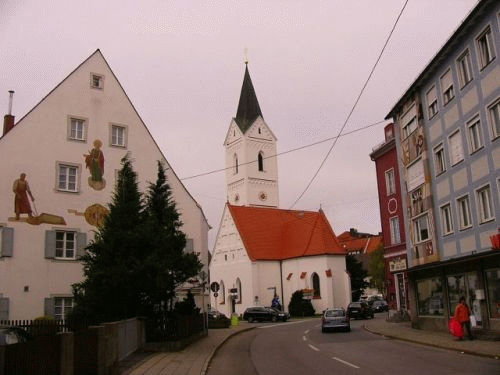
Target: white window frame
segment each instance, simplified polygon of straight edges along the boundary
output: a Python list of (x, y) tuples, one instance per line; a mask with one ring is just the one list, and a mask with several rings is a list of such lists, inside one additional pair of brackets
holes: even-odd
[(483, 148), (484, 144), (482, 132), (481, 123), (479, 115), (477, 115), (467, 122), (467, 126), (468, 132), (467, 130), (469, 149), (469, 153), (472, 154), (477, 151)]
[(103, 90), (104, 88), (104, 75), (96, 73), (90, 73), (90, 87), (94, 89)]
[[(87, 136), (87, 129), (88, 119), (82, 117), (72, 116), (68, 116), (68, 131), (67, 135), (69, 140), (74, 141), (82, 142), (86, 142)], [(78, 125), (81, 125), (81, 129), (74, 129), (74, 123), (78, 123)]]
[(460, 86), (461, 89), (465, 87), (467, 84), (473, 80), (472, 66), (471, 62), (471, 58), (469, 49), (467, 48), (457, 59), (456, 63)]
[(440, 207), (441, 223), (442, 231), (443, 235), (448, 235), (452, 233), (453, 233), (454, 229), (453, 224), (453, 217), (452, 212), (451, 203), (448, 202)]
[(427, 92), (426, 94), (426, 98), (428, 107), (428, 118), (430, 119), (434, 117), (438, 112), (437, 92), (434, 84)]
[(480, 71), (486, 67), (495, 59), (496, 55), (494, 47), (493, 35), (491, 25), (488, 25), (479, 35), (476, 39), (476, 45), (479, 65)]
[(490, 127), (491, 139), (495, 139), (500, 137), (500, 97), (493, 102), (493, 103), (488, 106), (488, 117), (490, 125)]
[(455, 97), (454, 92), (454, 86), (453, 75), (450, 67), (441, 77), (440, 80), (442, 92), (443, 104), (445, 106)]
[(494, 212), (494, 206), (492, 197), (491, 186), (487, 184), (475, 190), (476, 195), (477, 209), (479, 224), (482, 224), (491, 221), (495, 219)]
[(465, 230), (473, 226), (470, 202), (469, 194), (457, 198), (457, 208), (459, 220), (459, 230)]
[(391, 242), (392, 245), (396, 245), (401, 243), (400, 226), (399, 218), (398, 216), (394, 216), (389, 219), (390, 228)]
[(64, 321), (67, 314), (68, 313), (74, 308), (74, 300), (72, 296), (55, 296), (57, 297), (53, 297), (54, 309), (54, 317), (56, 320), (60, 320)]
[[(80, 190), (80, 174), (81, 168), (79, 164), (70, 163), (62, 162), (56, 162), (56, 190), (63, 192), (78, 193)], [(76, 172), (70, 176), (68, 172), (73, 170)], [(71, 181), (70, 177), (74, 177), (74, 181)], [(72, 184), (74, 184), (74, 188), (70, 188)], [(63, 176), (62, 171), (66, 171)], [(60, 178), (64, 176), (64, 181)]]
[(385, 178), (387, 197), (396, 193), (395, 178), (395, 172), (393, 167), (385, 172)]
[[(429, 218), (428, 213), (425, 213), (413, 219), (414, 233), (415, 244), (419, 244), (420, 243), (425, 242), (431, 239), (431, 234), (429, 222)], [(424, 239), (423, 232), (425, 230), (427, 231), (427, 235)], [(425, 228), (420, 224), (425, 223)]]
[[(464, 154), (462, 138), (461, 134), (459, 129), (448, 137), (448, 149), (449, 153), (450, 165), (453, 166), (464, 160)], [(452, 143), (452, 139), (455, 140), (454, 136), (455, 137), (457, 137), (456, 140), (458, 142), (454, 148), (455, 144)]]
[[(128, 134), (128, 130), (127, 126), (120, 124), (111, 123), (110, 126), (110, 146), (114, 147), (125, 148), (127, 147)], [(123, 132), (121, 135), (117, 134), (118, 130)]]
[(436, 175), (440, 175), (446, 171), (446, 165), (445, 152), (443, 143), (440, 143), (439, 145), (434, 148), (434, 163)]
[[(56, 230), (55, 251), (55, 259), (73, 260), (76, 259), (77, 248), (78, 244), (78, 234), (76, 231), (60, 230)], [(68, 238), (72, 236), (72, 239)]]

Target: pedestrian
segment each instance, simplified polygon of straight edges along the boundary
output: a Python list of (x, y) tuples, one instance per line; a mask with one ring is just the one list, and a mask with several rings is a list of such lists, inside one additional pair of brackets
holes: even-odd
[(456, 307), (454, 315), (454, 319), (458, 321), (461, 325), (463, 329), (463, 336), (459, 338), (459, 340), (463, 339), (465, 334), (469, 340), (473, 339), (471, 332), (470, 311), (469, 307), (466, 303), (466, 299), (463, 295), (459, 300), (459, 304)]

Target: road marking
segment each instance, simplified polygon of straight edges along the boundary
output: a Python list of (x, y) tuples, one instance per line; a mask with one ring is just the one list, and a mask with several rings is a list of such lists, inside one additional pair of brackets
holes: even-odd
[(306, 330), (305, 332), (306, 336), (310, 331), (311, 330)]
[(272, 328), (274, 327), (288, 325), (302, 323), (306, 322), (310, 322), (310, 320), (306, 320), (293, 321), (287, 322), (282, 322), (277, 324), (273, 324), (269, 325), (267, 324), (264, 326), (258, 326), (255, 328), (262, 329)]
[(310, 344), (309, 343), (309, 347), (314, 350), (316, 351), (320, 351), (321, 350), (317, 348)]
[(355, 365), (338, 358), (337, 357), (333, 357), (333, 359), (338, 361), (342, 363), (357, 369), (361, 368)]
[(307, 337), (305, 336), (303, 336), (303, 341), (307, 341)]

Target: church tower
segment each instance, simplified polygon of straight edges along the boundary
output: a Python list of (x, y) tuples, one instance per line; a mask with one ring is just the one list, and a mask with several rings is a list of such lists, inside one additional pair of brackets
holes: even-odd
[(277, 162), (276, 153), (276, 138), (264, 120), (248, 70), (248, 63), (246, 63), (245, 73), (236, 117), (232, 119), (224, 144), (226, 151), (226, 175), (228, 202), (234, 205), (278, 207), (279, 203)]

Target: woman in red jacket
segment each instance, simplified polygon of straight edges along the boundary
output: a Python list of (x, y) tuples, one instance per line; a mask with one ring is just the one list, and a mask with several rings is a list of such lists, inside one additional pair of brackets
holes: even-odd
[(465, 297), (463, 296), (459, 298), (459, 303), (455, 310), (454, 317), (462, 326), (465, 335), (466, 334), (468, 339), (472, 340), (473, 338), (471, 332), (470, 314), (470, 310), (468, 306), (465, 301)]

